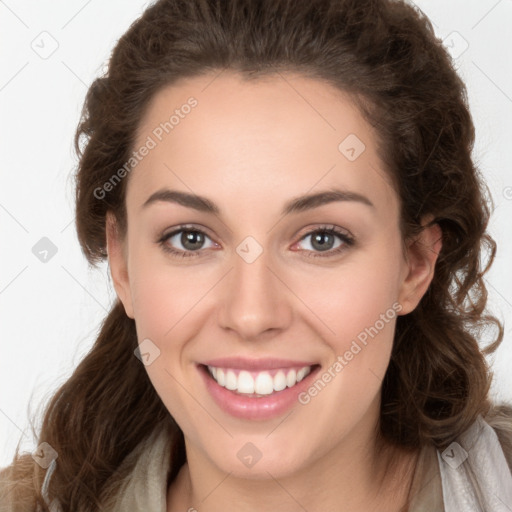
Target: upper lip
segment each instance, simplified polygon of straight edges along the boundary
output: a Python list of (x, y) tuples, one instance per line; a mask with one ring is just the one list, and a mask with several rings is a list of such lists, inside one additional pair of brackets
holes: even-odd
[(259, 371), (283, 368), (314, 366), (317, 363), (309, 361), (300, 361), (288, 359), (269, 358), (271, 357), (254, 359), (240, 357), (233, 357), (217, 358), (201, 363), (205, 365), (221, 368), (225, 368), (238, 369), (252, 371)]

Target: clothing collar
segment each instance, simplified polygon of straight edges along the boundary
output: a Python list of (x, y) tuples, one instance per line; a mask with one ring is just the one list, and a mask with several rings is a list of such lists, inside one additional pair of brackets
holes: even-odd
[[(412, 498), (408, 512), (477, 512), (481, 511), (508, 512), (512, 511), (512, 474), (507, 464), (503, 450), (494, 430), (480, 415), (473, 425), (445, 450), (441, 452), (432, 445), (424, 446), (420, 452), (410, 494)], [(169, 432), (166, 428), (156, 430), (142, 442), (135, 449), (121, 466), (135, 462), (133, 469), (122, 482), (118, 492), (104, 510), (111, 512), (123, 512), (127, 510), (131, 512), (167, 512), (167, 490), (171, 458), (171, 440)], [(55, 465), (47, 471), (42, 491), (44, 496)], [(55, 499), (51, 506), (51, 512), (61, 512)]]

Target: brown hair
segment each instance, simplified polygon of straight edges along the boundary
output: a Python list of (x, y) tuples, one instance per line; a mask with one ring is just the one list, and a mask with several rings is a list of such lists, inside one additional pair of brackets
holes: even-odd
[[(483, 277), (495, 257), (496, 244), (486, 231), (490, 213), (487, 190), (471, 157), (475, 134), (464, 85), (429, 21), (420, 11), (398, 0), (161, 0), (151, 5), (120, 39), (113, 51), (106, 74), (94, 81), (88, 92), (74, 143), (80, 160), (76, 176), (76, 225), (80, 244), (91, 265), (106, 258), (105, 220), (107, 211), (114, 211), (123, 234), (126, 228), (125, 193), (127, 177), (100, 200), (94, 194), (129, 160), (137, 128), (149, 101), (160, 88), (185, 78), (226, 69), (237, 71), (247, 79), (289, 71), (324, 81), (350, 94), (379, 135), (379, 153), (401, 199), (401, 227), (404, 241), (418, 233), (421, 220), (430, 214), (443, 231), (443, 243), (430, 288), (412, 313), (398, 318), (391, 361), (383, 382), (381, 414), (378, 437), (395, 447), (418, 448), (430, 443), (443, 450), (482, 414), (489, 422), (498, 417), (500, 441), (511, 455), (512, 449), (512, 407), (493, 405), (488, 397), (492, 376), (484, 355), (492, 354), (502, 341), (503, 327), (497, 319), (485, 312), (487, 293)], [(48, 403), (38, 439), (51, 445), (59, 454), (49, 488), (50, 500), (57, 497), (64, 510), (80, 511), (101, 509), (107, 479), (110, 486), (122, 461), (158, 427), (168, 428), (174, 443), (171, 480), (185, 460), (183, 435), (155, 391), (141, 362), (132, 354), (138, 345), (135, 326), (118, 300), (106, 318), (94, 346)], [(16, 503), (39, 504), (47, 511), (40, 491), (45, 472), (29, 456), (16, 454), (10, 475), (17, 485), (13, 489)], [(494, 341), (481, 351), (478, 340), (487, 327), (496, 327)]]

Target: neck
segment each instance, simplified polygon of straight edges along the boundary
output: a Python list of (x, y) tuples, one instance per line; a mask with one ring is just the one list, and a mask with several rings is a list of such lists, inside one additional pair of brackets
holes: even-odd
[(351, 439), (313, 461), (308, 466), (287, 475), (276, 478), (268, 471), (268, 478), (253, 479), (238, 477), (231, 473), (222, 472), (194, 450), (187, 449), (187, 461), (169, 488), (167, 512), (187, 511), (214, 512), (224, 512), (227, 503), (236, 503), (239, 512), (270, 511), (298, 512), (305, 510), (336, 510), (340, 512), (406, 512), (408, 508), (408, 494), (413, 478), (419, 451), (408, 451), (387, 445), (382, 450), (377, 451), (375, 442), (371, 443), (371, 449), (365, 450), (363, 445), (353, 444)]

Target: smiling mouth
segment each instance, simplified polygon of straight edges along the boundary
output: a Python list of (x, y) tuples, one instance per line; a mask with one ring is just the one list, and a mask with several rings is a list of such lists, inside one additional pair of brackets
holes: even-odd
[(315, 364), (310, 366), (282, 368), (260, 371), (250, 371), (231, 368), (223, 368), (211, 366), (201, 365), (213, 380), (226, 389), (232, 391), (237, 394), (252, 397), (261, 397), (268, 396), (293, 387), (313, 371), (321, 365)]

